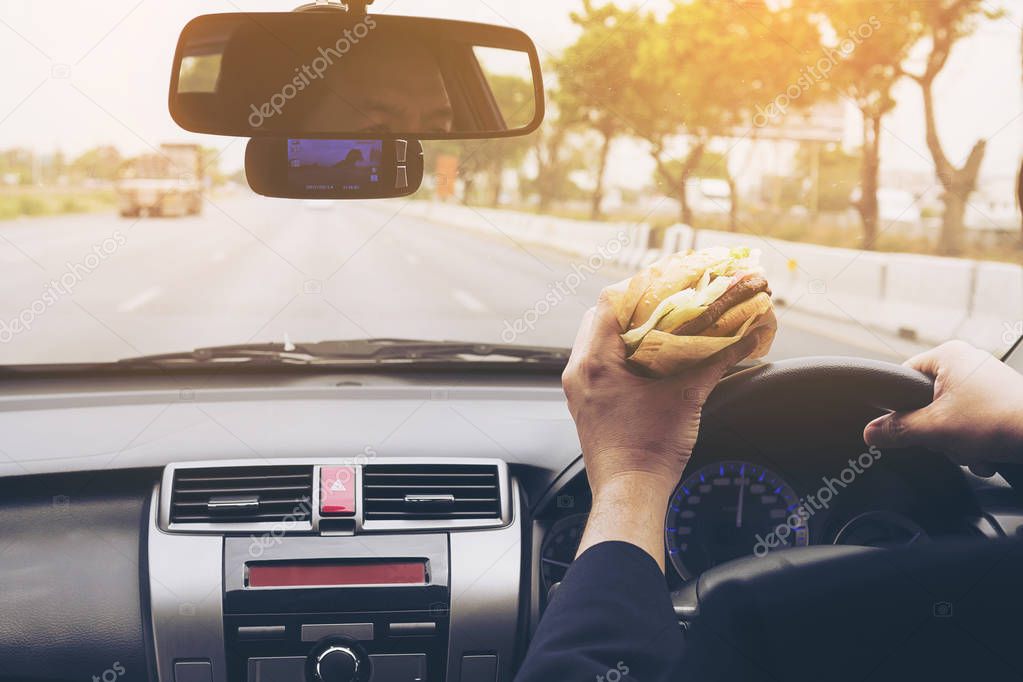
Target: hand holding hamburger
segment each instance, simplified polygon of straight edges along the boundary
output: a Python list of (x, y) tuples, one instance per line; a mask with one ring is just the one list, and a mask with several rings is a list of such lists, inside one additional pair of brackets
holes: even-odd
[(680, 253), (665, 257), (629, 279), (608, 288), (608, 295), (616, 314), (630, 364), (656, 376), (668, 376), (699, 363), (755, 332), (759, 343), (750, 357), (761, 357), (769, 351), (777, 328), (769, 286), (759, 262), (759, 254), (747, 248), (714, 247), (693, 252)]

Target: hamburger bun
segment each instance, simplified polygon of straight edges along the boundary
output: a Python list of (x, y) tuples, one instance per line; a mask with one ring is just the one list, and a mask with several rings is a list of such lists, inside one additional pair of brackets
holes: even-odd
[(706, 359), (757, 329), (759, 342), (753, 357), (761, 356), (769, 350), (777, 324), (774, 314), (769, 284), (758, 261), (758, 253), (746, 248), (717, 247), (699, 251), (674, 254), (660, 260), (631, 278), (608, 288), (607, 292), (619, 322), (629, 361), (656, 375), (669, 374)]

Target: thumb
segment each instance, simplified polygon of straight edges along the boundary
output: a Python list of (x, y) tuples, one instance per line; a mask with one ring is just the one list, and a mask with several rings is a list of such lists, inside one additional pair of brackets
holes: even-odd
[(927, 425), (929, 421), (925, 409), (908, 412), (894, 412), (875, 419), (866, 425), (863, 435), (864, 441), (867, 445), (883, 448), (901, 448), (917, 446), (926, 446), (931, 435)]
[(726, 371), (746, 358), (756, 349), (759, 342), (759, 330), (754, 330), (746, 336), (716, 353), (708, 364), (713, 365), (723, 375)]
[(687, 394), (692, 392), (693, 386), (705, 386), (707, 394), (717, 384), (728, 370), (748, 356), (756, 349), (758, 341), (755, 333), (742, 339), (719, 351), (702, 363), (693, 368), (692, 372), (684, 372), (676, 378), (677, 382), (686, 388)]

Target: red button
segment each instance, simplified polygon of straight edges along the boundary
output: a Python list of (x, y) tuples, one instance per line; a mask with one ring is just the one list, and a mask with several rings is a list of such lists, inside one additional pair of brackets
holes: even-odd
[(320, 510), (321, 514), (353, 516), (355, 512), (356, 497), (355, 484), (355, 471), (353, 467), (342, 466), (340, 467), (321, 467)]

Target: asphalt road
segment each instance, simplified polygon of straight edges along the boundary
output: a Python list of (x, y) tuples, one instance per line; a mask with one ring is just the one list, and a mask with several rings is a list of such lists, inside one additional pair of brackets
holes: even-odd
[[(311, 205), (303, 202), (265, 199), (244, 195), (211, 199), (202, 216), (176, 219), (123, 219), (112, 213), (24, 219), (0, 223), (0, 363), (98, 361), (212, 345), (288, 339), (295, 341), (373, 337), (429, 338), (571, 346), (579, 319), (605, 285), (629, 275), (611, 264), (590, 272), (562, 253), (516, 243), (496, 229), (484, 235), (403, 215), (405, 200)], [(898, 360), (918, 349), (851, 323), (817, 319), (800, 312), (782, 310), (779, 334), (771, 358), (827, 354), (855, 355)]]

